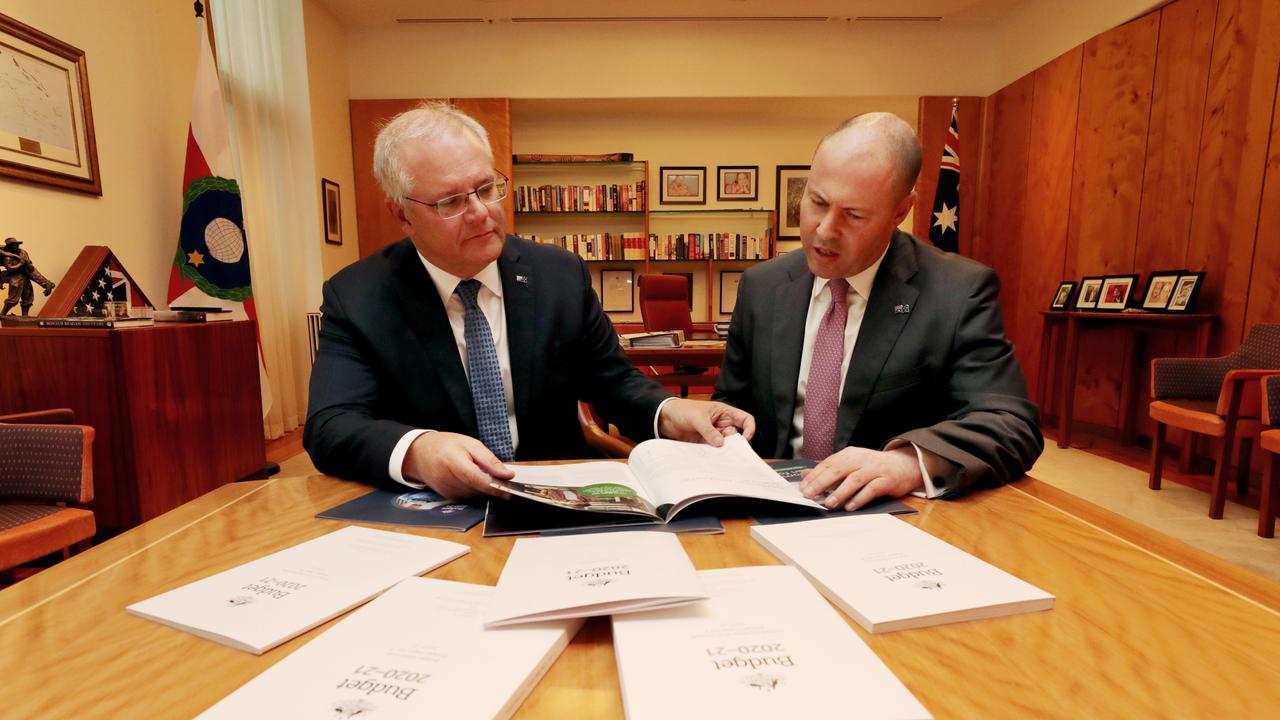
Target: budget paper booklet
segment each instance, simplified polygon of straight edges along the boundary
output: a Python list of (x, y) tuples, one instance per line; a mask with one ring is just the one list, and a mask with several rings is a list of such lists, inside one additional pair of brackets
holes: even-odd
[(354, 526), (350, 526), (128, 606), (129, 613), (258, 655), (360, 604), (403, 579), (429, 571), (470, 551), (467, 546), (442, 540)]
[(883, 632), (1050, 609), (1054, 606), (1054, 596), (891, 515), (871, 515), (776, 525), (751, 527), (751, 535), (777, 558), (800, 569), (822, 593), (870, 632)]
[(510, 480), (492, 480), (492, 485), (513, 495), (567, 509), (634, 515), (668, 521), (687, 507), (701, 500), (724, 497), (735, 497), (774, 501), (821, 510), (821, 505), (803, 497), (798, 488), (787, 482), (760, 459), (741, 434), (727, 436), (722, 447), (662, 439), (649, 440), (636, 445), (627, 462), (597, 462), (536, 466), (511, 465), (516, 477)]
[(868, 646), (792, 566), (767, 566), (699, 571), (711, 599), (694, 605), (613, 617), (613, 641), (626, 716), (631, 720), (666, 720), (670, 718), (717, 718), (781, 720), (785, 718), (855, 718), (907, 720), (931, 715)]
[(545, 620), (603, 615), (693, 602), (707, 597), (701, 582), (676, 535), (640, 531), (516, 540), (498, 581), (496, 596), (485, 617), (487, 627)]
[(490, 719), (510, 717), (564, 649), (582, 622), (571, 620), (484, 631), (479, 618), (496, 591), (493, 587), (434, 579), (408, 578), (338, 623), (198, 716), (205, 719), (366, 718), (385, 720), (408, 718)]

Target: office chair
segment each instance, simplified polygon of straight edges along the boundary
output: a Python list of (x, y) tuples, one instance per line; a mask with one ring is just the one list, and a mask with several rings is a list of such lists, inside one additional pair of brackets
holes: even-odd
[(1280, 510), (1280, 499), (1276, 492), (1276, 483), (1280, 481), (1280, 375), (1271, 375), (1261, 379), (1262, 421), (1266, 428), (1260, 434), (1260, 446), (1268, 453), (1264, 468), (1260, 501), (1258, 533), (1260, 537), (1269, 538), (1274, 537), (1275, 520)]
[[(689, 303), (689, 284), (683, 276), (654, 274), (640, 274), (638, 281), (641, 313), (645, 332), (681, 330), (686, 340), (699, 339), (715, 340), (720, 338), (714, 331), (699, 331), (694, 329)], [(661, 370), (651, 366), (649, 370), (653, 378), (661, 384), (679, 388), (681, 397), (687, 397), (690, 385), (714, 385), (719, 368), (688, 366), (677, 366), (668, 370)]]

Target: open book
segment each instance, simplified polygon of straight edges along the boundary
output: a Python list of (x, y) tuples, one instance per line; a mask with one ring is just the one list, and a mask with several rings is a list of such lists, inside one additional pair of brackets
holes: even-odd
[(633, 451), (627, 463), (601, 462), (538, 466), (510, 466), (516, 476), (509, 480), (493, 480), (490, 485), (514, 495), (561, 508), (646, 517), (667, 522), (693, 503), (711, 498), (734, 497), (773, 501), (820, 509), (821, 505), (803, 497), (798, 488), (785, 480), (756, 455), (742, 435), (735, 434), (726, 438), (722, 447), (660, 439), (642, 442)]

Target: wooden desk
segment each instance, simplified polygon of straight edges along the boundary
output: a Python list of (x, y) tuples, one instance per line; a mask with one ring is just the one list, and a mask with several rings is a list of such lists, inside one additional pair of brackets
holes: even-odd
[[(1070, 447), (1080, 339), (1081, 330), (1090, 327), (1117, 327), (1125, 330), (1129, 338), (1123, 362), (1123, 377), (1119, 402), (1121, 442), (1129, 445), (1135, 443), (1134, 399), (1144, 376), (1138, 360), (1144, 355), (1146, 333), (1152, 330), (1190, 327), (1195, 329), (1195, 357), (1203, 357), (1207, 354), (1210, 332), (1214, 315), (1209, 314), (1049, 311), (1042, 311), (1044, 326), (1041, 338), (1040, 362), (1036, 401), (1044, 413), (1053, 398), (1049, 391), (1050, 378), (1058, 380), (1057, 395), (1059, 402), (1057, 443), (1059, 447)], [(1057, 355), (1051, 354), (1053, 336), (1066, 326), (1065, 344)]]
[(725, 351), (724, 343), (714, 346), (688, 346), (677, 348), (629, 348), (624, 351), (636, 366), (652, 365), (720, 368)]
[(125, 529), (157, 516), (218, 486), (260, 472), (265, 461), (255, 331), (249, 321), (209, 323), (168, 323), (129, 329), (81, 329), (20, 327), (0, 328), (0, 357), (6, 358), (5, 379), (0, 385), (0, 414), (57, 407), (72, 407), (77, 423), (93, 426), (96, 434), (93, 451), (95, 498), (91, 505), (100, 528)]
[[(1280, 637), (1280, 586), (1121, 520), (1109, 529), (1107, 512), (1026, 478), (1010, 487), (975, 494), (954, 502), (907, 500), (922, 511), (904, 519), (1057, 595), (1054, 611), (871, 636), (849, 623), (937, 718), (1265, 717), (1274, 715), (1280, 668), (1273, 660)], [(0, 593), (0, 705), (6, 717), (192, 717), (313, 638), (325, 625), (258, 657), (127, 615), (125, 605), (343, 526), (314, 518), (315, 513), (368, 491), (368, 487), (320, 476), (229, 484)], [(516, 715), (522, 718), (622, 718), (622, 709), (607, 619), (590, 619)], [(748, 537), (749, 521), (727, 520), (725, 535), (680, 537), (697, 568), (775, 564), (774, 558)], [(466, 534), (420, 530), (410, 532), (467, 543), (474, 551), (432, 573), (431, 577), (495, 584), (513, 539), (481, 537), (479, 526)], [(1151, 550), (1134, 545), (1125, 536), (1144, 542)]]

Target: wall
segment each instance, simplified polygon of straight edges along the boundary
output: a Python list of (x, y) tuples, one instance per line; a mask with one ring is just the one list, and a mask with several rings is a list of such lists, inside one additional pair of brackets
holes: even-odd
[(340, 188), (343, 245), (323, 244), (321, 256), (324, 279), (359, 258), (355, 204), (356, 191), (354, 182), (346, 71), (348, 62), (346, 31), (328, 9), (317, 0), (306, 0), (303, 4), (307, 51), (307, 67), (311, 106), (311, 122), (317, 177), (314, 183), (315, 192), (321, 197), (321, 177), (336, 182)]
[[(6, 0), (3, 13), (85, 51), (103, 190), (101, 198), (0, 177), (0, 235), (21, 238), (38, 269), (53, 281), (61, 278), (85, 244), (105, 244), (111, 248), (153, 304), (164, 305), (181, 212), (181, 185), (198, 42), (191, 4), (159, 0), (134, 0), (126, 13), (109, 3), (63, 3), (44, 0)], [(33, 314), (43, 305), (44, 297), (37, 291)]]

